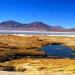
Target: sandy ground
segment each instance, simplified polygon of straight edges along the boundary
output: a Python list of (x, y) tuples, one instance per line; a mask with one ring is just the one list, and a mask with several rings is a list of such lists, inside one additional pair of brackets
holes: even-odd
[(0, 71), (0, 75), (75, 75), (75, 73), (67, 72), (53, 72), (41, 71), (37, 71), (31, 72), (33, 71), (25, 72), (12, 72)]

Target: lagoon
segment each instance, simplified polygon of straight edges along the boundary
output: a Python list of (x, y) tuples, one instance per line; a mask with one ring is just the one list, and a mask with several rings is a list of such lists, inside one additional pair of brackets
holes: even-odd
[(70, 48), (63, 45), (58, 44), (56, 45), (50, 45), (52, 44), (41, 47), (41, 50), (45, 51), (47, 57), (50, 57), (48, 56), (53, 57), (59, 57), (60, 59), (60, 57), (64, 58), (68, 58), (72, 57), (72, 50)]

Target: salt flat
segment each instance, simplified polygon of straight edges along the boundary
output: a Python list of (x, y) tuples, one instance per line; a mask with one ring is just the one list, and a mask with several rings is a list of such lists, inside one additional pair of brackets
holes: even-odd
[(43, 35), (54, 36), (69, 36), (74, 37), (75, 36), (75, 32), (56, 32), (44, 31), (25, 31), (13, 30), (0, 30), (0, 34), (11, 34), (23, 36), (28, 35), (41, 35), (39, 34)]

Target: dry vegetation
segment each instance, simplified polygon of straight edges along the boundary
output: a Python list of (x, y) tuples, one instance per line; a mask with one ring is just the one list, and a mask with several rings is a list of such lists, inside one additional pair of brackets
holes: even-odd
[[(28, 58), (30, 59), (23, 58), (15, 60), (14, 60), (7, 62), (2, 63), (0, 64), (2, 68), (2, 64), (4, 66), (3, 69), (4, 70), (6, 70), (13, 71), (11, 72), (13, 74), (10, 75), (13, 75), (17, 73), (18, 75), (21, 75), (21, 74), (20, 73), (27, 75), (42, 75), (40, 74), (45, 75), (75, 75), (75, 60), (67, 59), (50, 59), (46, 58), (42, 59), (36, 59)], [(16, 71), (16, 73), (13, 73), (12, 72), (14, 71)], [(18, 74), (18, 71), (21, 72)]]
[(38, 48), (42, 46), (47, 44), (47, 41), (43, 40), (38, 40), (40, 39), (34, 36), (32, 37), (23, 37), (11, 35), (0, 35), (0, 61), (5, 61), (13, 58), (10, 57), (14, 57), (14, 58), (18, 55), (22, 56), (20, 55), (24, 56), (25, 55), (37, 55), (35, 56), (39, 55), (38, 56), (44, 55), (44, 51), (38, 50)]
[[(45, 54), (45, 52), (38, 49), (39, 48), (42, 46), (53, 43), (57, 43), (64, 44), (64, 45), (70, 47), (74, 52), (75, 48), (75, 37), (67, 37), (61, 36), (63, 37), (59, 36), (52, 36), (38, 35), (27, 37), (23, 36), (25, 37), (20, 36), (10, 35), (0, 35), (0, 63), (1, 61), (0, 66), (0, 70), (5, 71), (15, 71), (24, 72), (25, 75), (42, 75), (40, 74), (47, 75), (58, 75), (58, 74), (61, 75), (75, 75), (75, 60), (69, 59), (58, 59), (44, 58), (29, 58), (29, 56), (33, 56), (33, 57), (37, 56), (41, 56), (43, 57)], [(24, 75), (19, 73), (18, 75), (21, 74), (19, 75)], [(8, 75), (12, 75), (14, 74), (10, 74)], [(29, 74), (26, 73), (31, 73)], [(55, 74), (56, 72), (57, 74)], [(34, 73), (36, 74), (33, 74)]]

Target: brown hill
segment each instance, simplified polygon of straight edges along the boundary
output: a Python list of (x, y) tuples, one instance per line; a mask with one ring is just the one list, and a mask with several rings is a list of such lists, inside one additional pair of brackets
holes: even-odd
[(61, 32), (70, 31), (75, 31), (75, 28), (73, 28), (67, 29), (60, 26), (54, 26), (50, 25), (40, 22), (38, 22), (38, 21), (27, 24), (21, 23), (11, 20), (7, 21), (0, 23), (0, 30), (19, 30), (32, 31), (58, 31), (56, 32), (61, 31)]

